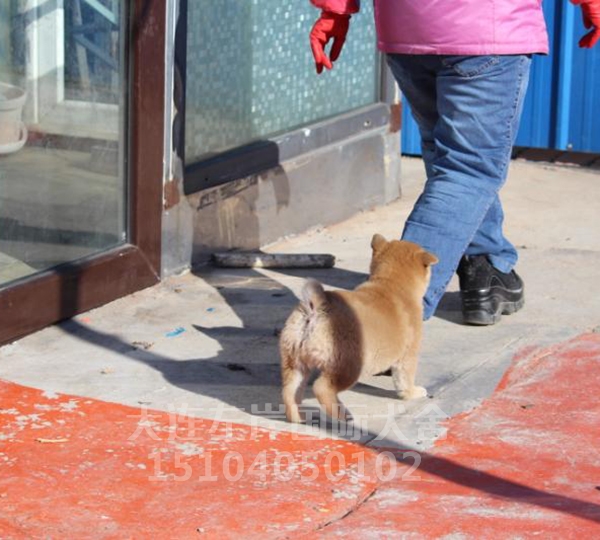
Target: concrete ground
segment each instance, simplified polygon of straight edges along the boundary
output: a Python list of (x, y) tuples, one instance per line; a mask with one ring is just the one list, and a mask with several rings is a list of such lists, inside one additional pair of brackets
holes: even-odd
[[(372, 233), (397, 237), (424, 180), (420, 159), (403, 160), (403, 199), (360, 214), (338, 225), (313, 230), (264, 248), (268, 252), (333, 253), (337, 258), (335, 269), (298, 271), (198, 269), (0, 348), (0, 469), (0, 501), (6, 501), (4, 519), (0, 511), (1, 538), (73, 536), (100, 523), (88, 537), (144, 537), (162, 530), (171, 515), (175, 537), (254, 538), (359, 536), (366, 538), (485, 538), (600, 534), (600, 461), (597, 446), (600, 412), (596, 398), (600, 375), (600, 299), (598, 281), (600, 262), (600, 172), (581, 168), (515, 161), (503, 193), (507, 235), (521, 248), (518, 269), (526, 284), (526, 308), (489, 328), (462, 326), (456, 281), (451, 284), (435, 317), (426, 324), (417, 382), (428, 387), (429, 398), (406, 403), (396, 400), (389, 376), (368, 377), (341, 397), (354, 415), (353, 426), (325, 423), (310, 392), (304, 404), (309, 425), (295, 428), (282, 421), (277, 336), (306, 277), (315, 277), (330, 287), (353, 288), (367, 277)], [(268, 462), (259, 464), (259, 482), (233, 475), (230, 463), (252, 464), (265, 449)], [(316, 476), (307, 483), (301, 473), (307, 457)], [(204, 484), (209, 458), (213, 460), (215, 480)], [(193, 437), (175, 437), (179, 429), (193, 429)], [(292, 477), (281, 480), (282, 465)]]

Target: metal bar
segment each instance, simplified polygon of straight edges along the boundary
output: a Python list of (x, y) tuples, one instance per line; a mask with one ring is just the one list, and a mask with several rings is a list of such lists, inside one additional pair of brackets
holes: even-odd
[(560, 37), (560, 47), (558, 69), (558, 100), (555, 143), (555, 148), (565, 150), (569, 148), (569, 138), (571, 107), (571, 94), (573, 71), (573, 63), (574, 41), (572, 38), (575, 18), (575, 7), (569, 2), (562, 3), (562, 11)]
[(378, 54), (378, 58), (380, 67), (379, 87), (380, 100), (391, 105), (400, 101), (400, 94), (394, 77), (385, 59), (385, 54)]
[(179, 9), (175, 33), (174, 74), (174, 96), (175, 106), (177, 110), (176, 117), (177, 123), (174, 132), (174, 147), (185, 169), (186, 162), (185, 152), (186, 124), (186, 105), (187, 83), (187, 44), (188, 22), (188, 0), (180, 0)]
[(390, 107), (383, 103), (377, 103), (279, 136), (261, 140), (211, 156), (191, 164), (186, 164), (185, 171), (184, 191), (186, 195), (256, 174), (276, 167), (285, 161), (332, 144), (340, 143), (347, 138), (388, 126), (390, 118)]
[(105, 33), (108, 31), (112, 32), (114, 30), (109, 27), (104, 23), (100, 24), (96, 23), (90, 24), (79, 24), (78, 22), (77, 26), (73, 26), (72, 33), (76, 35), (80, 34), (99, 33)]
[(118, 70), (118, 65), (116, 61), (108, 55), (100, 48), (83, 36), (79, 35), (74, 35), (74, 41), (84, 47), (112, 69)]
[(355, 135), (388, 126), (390, 118), (390, 110), (389, 105), (382, 103), (377, 103), (305, 127), (270, 139), (279, 146), (279, 154), (282, 161), (287, 160), (311, 151), (317, 150), (327, 145), (337, 143)]
[(307, 254), (275, 253), (266, 253), (259, 251), (236, 251), (232, 252), (218, 252), (213, 254), (212, 259), (215, 265), (222, 268), (332, 268), (335, 264), (335, 256), (321, 253)]
[(118, 17), (110, 10), (103, 5), (97, 0), (83, 0), (85, 3), (106, 19), (116, 26), (118, 25)]
[[(77, 60), (82, 87), (85, 91), (89, 91), (91, 86), (89, 68), (86, 48), (81, 44), (76, 42), (76, 52)], [(79, 0), (76, 0), (73, 5), (73, 18), (76, 25), (81, 25), (82, 22), (81, 5)]]
[(581, 129), (580, 146), (577, 150), (583, 150), (589, 152), (596, 152), (600, 151), (600, 141), (594, 138), (595, 132), (599, 134), (596, 121), (598, 113), (594, 103), (598, 103), (598, 93), (600, 89), (600, 85), (598, 79), (598, 67), (600, 67), (598, 48), (596, 47), (591, 50), (586, 50), (586, 54), (583, 65), (583, 83), (582, 85), (585, 90), (580, 113), (585, 119), (582, 123)]

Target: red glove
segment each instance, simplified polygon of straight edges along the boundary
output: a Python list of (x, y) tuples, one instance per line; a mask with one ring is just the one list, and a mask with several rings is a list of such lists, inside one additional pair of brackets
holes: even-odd
[(584, 48), (592, 48), (597, 43), (600, 38), (600, 0), (572, 0), (573, 3), (581, 6), (584, 25), (586, 29), (591, 29), (579, 42), (579, 47)]
[[(316, 66), (316, 70), (319, 75), (325, 66), (329, 70), (333, 68), (332, 62), (337, 60), (343, 47), (349, 27), (350, 15), (342, 15), (324, 11), (316, 22), (313, 27), (310, 34), (310, 43)], [(333, 40), (329, 58), (325, 52), (325, 48), (327, 44), (332, 38)]]

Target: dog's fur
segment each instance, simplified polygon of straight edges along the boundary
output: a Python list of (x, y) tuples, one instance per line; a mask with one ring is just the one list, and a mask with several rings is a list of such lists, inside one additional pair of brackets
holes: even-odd
[(352, 387), (361, 375), (376, 374), (392, 368), (393, 380), (400, 399), (424, 397), (427, 390), (414, 384), (422, 331), (422, 301), (430, 279), (430, 266), (438, 262), (437, 258), (416, 244), (405, 241), (388, 241), (377, 233), (371, 241), (372, 257), (369, 279), (353, 291), (325, 291), (320, 283), (309, 279), (302, 290), (301, 302), (289, 317), (281, 333), (280, 342), (284, 402), (288, 420), (297, 423), (302, 421), (299, 410), (307, 380), (313, 370), (320, 370), (320, 375), (313, 385), (314, 394), (329, 416), (336, 419), (345, 419), (347, 414), (338, 398), (338, 393)]

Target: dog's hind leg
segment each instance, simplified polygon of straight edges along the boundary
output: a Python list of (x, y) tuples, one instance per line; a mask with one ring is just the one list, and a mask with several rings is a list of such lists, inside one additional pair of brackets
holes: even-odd
[(427, 391), (424, 387), (414, 385), (418, 360), (418, 351), (409, 351), (403, 359), (392, 366), (392, 377), (397, 392), (400, 399), (406, 400), (419, 398), (427, 396)]
[(350, 418), (350, 415), (338, 398), (338, 392), (350, 387), (355, 381), (350, 384), (339, 385), (341, 381), (337, 381), (328, 374), (324, 373), (314, 382), (313, 391), (319, 402), (325, 410), (326, 414), (333, 419), (340, 420), (346, 420)]
[(299, 406), (302, 401), (306, 383), (311, 372), (300, 366), (293, 366), (291, 361), (284, 361), (282, 365), (282, 375), (283, 385), (282, 396), (288, 421), (295, 423), (302, 423), (302, 418), (299, 411)]

